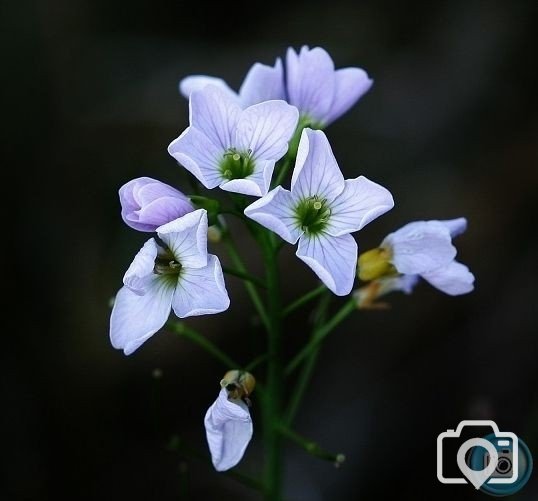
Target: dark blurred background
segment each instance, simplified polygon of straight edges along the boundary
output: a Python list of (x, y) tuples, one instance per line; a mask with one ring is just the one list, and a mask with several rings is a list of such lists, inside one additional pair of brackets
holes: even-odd
[[(90, 500), (259, 499), (256, 494), (208, 466), (202, 418), (216, 394), (225, 368), (188, 341), (160, 332), (129, 358), (111, 348), (108, 338), (109, 300), (120, 286), (123, 273), (147, 237), (121, 224), (117, 189), (129, 179), (147, 174), (189, 191), (187, 176), (166, 153), (167, 144), (187, 126), (187, 103), (177, 92), (179, 78), (194, 73), (218, 74), (237, 88), (253, 61), (271, 64), (288, 46), (321, 45), (329, 51), (338, 66), (363, 66), (375, 80), (372, 90), (346, 115), (326, 130), (347, 178), (363, 174), (391, 189), (397, 207), (357, 235), (362, 251), (375, 246), (389, 232), (412, 220), (467, 216), (470, 228), (457, 242), (459, 257), (477, 276), (475, 293), (452, 299), (423, 283), (412, 296), (393, 295), (389, 312), (358, 312), (328, 338), (296, 424), (297, 430), (332, 451), (346, 453), (347, 461), (339, 470), (289, 445), (286, 466), (287, 500), (487, 500), (468, 486), (442, 486), (435, 477), (436, 435), (464, 419), (493, 418), (503, 430), (516, 432), (538, 454), (538, 358), (536, 240), (538, 114), (536, 108), (537, 4), (534, 0), (425, 2), (356, 1), (246, 2), (230, 3), (56, 0), (20, 1), (3, 6), (4, 91), (9, 154), (4, 158), (5, 196), (13, 199), (5, 219), (16, 213), (15, 260), (7, 265), (16, 275), (16, 324), (4, 332), (6, 359), (3, 366), (4, 471), (7, 475), (0, 496), (7, 500)], [(244, 364), (263, 348), (264, 338), (239, 280), (226, 279), (233, 305), (225, 314), (188, 321)], [(313, 274), (286, 249), (282, 257), (287, 301), (316, 286)], [(294, 315), (286, 333), (286, 353), (291, 356), (309, 334), (307, 313)], [(262, 451), (258, 428), (240, 469), (254, 475), (261, 467)], [(173, 434), (204, 454), (205, 461), (165, 449)], [(246, 234), (238, 234), (254, 272), (261, 272), (260, 260)], [(537, 473), (514, 500), (538, 499)], [(256, 426), (261, 420), (255, 397), (252, 413)], [(11, 190), (12, 173), (20, 177), (20, 188)], [(224, 249), (213, 248), (226, 262)]]

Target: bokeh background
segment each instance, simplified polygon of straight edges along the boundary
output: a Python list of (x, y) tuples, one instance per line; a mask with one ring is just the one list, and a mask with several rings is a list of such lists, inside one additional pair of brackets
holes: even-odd
[[(337, 66), (362, 66), (376, 80), (373, 88), (352, 110), (326, 131), (346, 176), (365, 175), (392, 189), (397, 207), (358, 234), (361, 250), (376, 246), (385, 234), (412, 220), (467, 216), (470, 229), (458, 239), (459, 257), (477, 276), (475, 293), (451, 299), (423, 283), (411, 297), (392, 295), (390, 312), (358, 312), (328, 338), (295, 428), (330, 450), (346, 453), (347, 461), (339, 470), (289, 445), (286, 466), (287, 500), (470, 500), (487, 498), (467, 486), (442, 486), (435, 477), (436, 435), (466, 418), (491, 418), (503, 429), (519, 434), (538, 455), (538, 358), (536, 240), (538, 114), (536, 110), (536, 1), (457, 0), (449, 2), (331, 1), (205, 3), (169, 1), (23, 0), (3, 6), (5, 109), (12, 114), (3, 171), (20, 176), (20, 191), (12, 192), (7, 177), (4, 192), (20, 218), (7, 267), (17, 275), (17, 325), (4, 332), (6, 359), (3, 365), (4, 473), (2, 500), (204, 499), (259, 499), (255, 493), (208, 467), (202, 417), (218, 391), (218, 383), (225, 369), (194, 345), (167, 332), (155, 336), (130, 358), (112, 349), (108, 340), (109, 300), (120, 286), (123, 273), (147, 236), (122, 225), (116, 189), (133, 177), (149, 175), (188, 190), (187, 176), (166, 153), (166, 145), (187, 126), (187, 102), (176, 92), (179, 78), (196, 72), (222, 76), (236, 89), (253, 61), (272, 63), (288, 46), (321, 45), (331, 53)], [(225, 314), (191, 321), (213, 341), (245, 363), (263, 348), (264, 338), (239, 280), (227, 279), (233, 306)], [(282, 261), (287, 301), (315, 286), (313, 274), (286, 249)], [(291, 356), (308, 334), (307, 312), (293, 316), (286, 333), (286, 353)], [(261, 464), (261, 444), (256, 433), (240, 469), (255, 475)], [(202, 459), (167, 450), (166, 445), (174, 434), (202, 453)], [(246, 234), (237, 235), (254, 271), (261, 272), (260, 259)], [(516, 500), (538, 499), (537, 472)], [(260, 422), (260, 409), (254, 400), (253, 420)], [(226, 262), (224, 249), (213, 248)]]

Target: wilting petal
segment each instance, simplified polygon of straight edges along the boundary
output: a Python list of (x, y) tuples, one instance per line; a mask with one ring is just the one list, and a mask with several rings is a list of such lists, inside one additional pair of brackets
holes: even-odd
[(211, 189), (216, 187), (222, 182), (223, 178), (219, 168), (219, 164), (224, 154), (224, 150), (214, 145), (205, 134), (193, 127), (188, 127), (182, 134), (169, 145), (168, 150), (169, 154), (173, 157), (184, 167), (196, 177), (206, 188)]
[(143, 295), (137, 294), (127, 287), (121, 288), (115, 299), (110, 321), (110, 339), (114, 348), (122, 349), (127, 356), (133, 352), (165, 324), (169, 316), (174, 288), (174, 284), (168, 280), (163, 280), (161, 276), (152, 273)]
[(224, 92), (234, 99), (238, 99), (237, 93), (231, 89), (223, 79), (215, 77), (202, 75), (192, 75), (180, 80), (179, 87), (180, 92), (184, 97), (189, 98), (192, 92), (200, 90), (204, 88), (208, 85), (212, 85), (219, 88)]
[(303, 235), (300, 239), (296, 255), (310, 267), (327, 287), (338, 296), (343, 296), (350, 293), (355, 279), (358, 248), (354, 238), (348, 234), (336, 237), (322, 234), (313, 236)]
[(248, 107), (241, 115), (237, 128), (235, 145), (241, 151), (251, 151), (254, 159), (269, 159), (278, 160), (285, 154), (288, 148), (288, 142), (294, 133), (298, 120), (298, 112), (296, 108), (289, 105), (284, 101), (268, 101)]
[(323, 118), (322, 122), (328, 124), (334, 121), (348, 111), (372, 86), (373, 80), (370, 79), (365, 71), (359, 68), (345, 68), (335, 71), (335, 87), (334, 98), (329, 111), (327, 115)]
[(465, 294), (471, 292), (474, 288), (474, 275), (469, 271), (468, 267), (456, 261), (452, 261), (449, 265), (421, 274), (421, 276), (433, 286), (445, 293), (453, 296)]
[(291, 190), (294, 197), (305, 198), (316, 195), (331, 202), (344, 190), (344, 179), (325, 134), (321, 131), (315, 131), (306, 127), (302, 132), (297, 154), (296, 162), (291, 181)]
[(335, 75), (333, 61), (326, 51), (318, 47), (310, 50), (304, 45), (298, 55), (290, 47), (287, 52), (286, 63), (287, 72), (286, 76), (288, 96), (288, 102), (298, 108), (302, 114), (319, 121), (328, 114), (334, 97), (335, 87)]
[(233, 146), (234, 132), (241, 113), (241, 109), (238, 102), (221, 89), (212, 85), (207, 85), (203, 89), (193, 92), (190, 97), (190, 125), (204, 133), (217, 148), (221, 149), (223, 152)]
[(261, 103), (265, 101), (285, 99), (285, 93), (282, 61), (278, 57), (273, 67), (259, 63), (255, 63), (250, 69), (241, 86), (239, 93), (241, 104), (245, 108), (254, 104)]
[(247, 406), (240, 400), (229, 401), (226, 390), (222, 388), (217, 399), (208, 410), (205, 416), (204, 423), (206, 431), (206, 435), (214, 467), (218, 471), (225, 471), (235, 466), (241, 460), (252, 437), (253, 431), (252, 421)]
[(336, 236), (357, 231), (361, 229), (367, 224), (389, 210), (394, 206), (394, 202), (391, 193), (385, 188), (380, 185), (369, 180), (364, 175), (357, 178), (345, 181), (345, 187), (343, 191), (334, 201), (331, 205), (331, 213), (328, 226), (326, 231), (332, 235)]
[(172, 307), (176, 315), (180, 318), (209, 314), (219, 313), (228, 309), (230, 302), (226, 289), (222, 269), (220, 263), (217, 257), (213, 255), (207, 255), (207, 266), (200, 268), (182, 268), (172, 302)]
[(395, 232), (388, 235), (382, 243), (381, 247), (388, 248), (392, 254), (391, 262), (401, 274), (420, 274), (446, 265), (453, 260), (456, 254), (456, 250), (451, 241), (450, 233), (444, 225), (436, 221), (420, 221), (407, 224)]
[(438, 222), (444, 225), (449, 231), (452, 238), (461, 234), (464, 233), (467, 227), (467, 220), (463, 217), (450, 220), (442, 220)]
[(290, 192), (278, 186), (262, 198), (256, 201), (247, 207), (244, 212), (246, 216), (250, 218), (279, 235), (283, 239), (292, 244), (296, 243), (299, 238), (303, 233), (296, 220), (294, 208), (296, 204)]
[(141, 295), (145, 293), (146, 289), (150, 286), (152, 278), (155, 262), (158, 252), (158, 247), (155, 239), (152, 238), (145, 242), (142, 248), (137, 254), (125, 274), (123, 280), (124, 285), (134, 293)]
[(255, 169), (253, 173), (246, 178), (227, 181), (220, 185), (220, 188), (226, 191), (259, 197), (264, 196), (269, 191), (271, 180), (275, 165), (275, 160), (257, 160), (255, 164)]
[(172, 253), (174, 257), (182, 266), (181, 276), (183, 276), (183, 269), (188, 268), (198, 268), (205, 267), (208, 261), (207, 248), (207, 231), (208, 227), (207, 212), (203, 209), (199, 209), (156, 229), (158, 235)]

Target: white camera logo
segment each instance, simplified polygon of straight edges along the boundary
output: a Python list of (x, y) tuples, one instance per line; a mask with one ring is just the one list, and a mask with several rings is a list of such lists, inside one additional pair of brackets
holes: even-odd
[[(490, 420), (465, 420), (460, 422), (455, 430), (448, 430), (440, 434), (437, 439), (437, 476), (440, 482), (447, 484), (465, 484), (468, 480), (478, 490), (484, 483), (491, 484), (513, 484), (518, 478), (518, 437), (512, 432), (500, 432), (496, 423)], [(458, 451), (456, 460), (459, 468), (465, 478), (448, 478), (444, 476), (443, 463), (443, 441), (448, 438), (459, 438), (464, 427), (487, 427), (492, 428), (495, 438), (495, 444), (488, 440), (481, 438), (473, 438), (468, 440), (461, 445)], [(466, 453), (474, 447), (483, 447), (487, 452), (484, 462), (485, 467), (481, 470), (476, 470), (469, 467), (465, 459)], [(510, 460), (503, 455), (499, 458), (499, 451), (504, 448), (510, 449)], [(496, 470), (502, 472), (499, 476), (491, 477)], [(503, 473), (505, 464), (512, 467)], [(511, 469), (511, 475), (507, 475)]]

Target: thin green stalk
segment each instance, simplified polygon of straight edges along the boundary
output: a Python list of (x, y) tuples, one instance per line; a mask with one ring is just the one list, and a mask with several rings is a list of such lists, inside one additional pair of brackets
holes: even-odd
[(318, 329), (316, 333), (303, 349), (293, 358), (286, 368), (286, 375), (290, 374), (294, 371), (304, 358), (308, 356), (329, 333), (335, 328), (357, 308), (355, 299), (352, 296), (331, 319), (328, 323)]
[(243, 280), (250, 282), (254, 285), (256, 285), (261, 288), (266, 288), (265, 283), (260, 279), (242, 271), (223, 266), (222, 269), (224, 273), (240, 278)]
[(322, 285), (317, 288), (310, 291), (292, 303), (283, 310), (282, 315), (284, 317), (288, 315), (313, 299), (314, 299), (328, 289), (324, 286), (326, 285)]
[(345, 461), (345, 455), (341, 453), (332, 453), (322, 448), (319, 444), (300, 435), (286, 426), (284, 425), (279, 425), (278, 429), (282, 435), (296, 444), (310, 454), (317, 457), (331, 462), (338, 467)]

